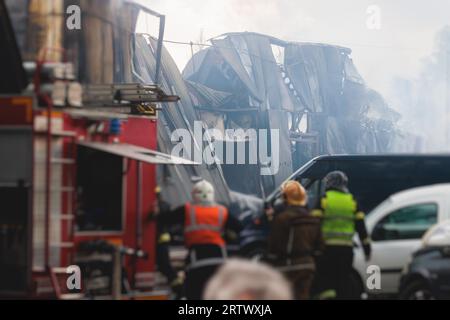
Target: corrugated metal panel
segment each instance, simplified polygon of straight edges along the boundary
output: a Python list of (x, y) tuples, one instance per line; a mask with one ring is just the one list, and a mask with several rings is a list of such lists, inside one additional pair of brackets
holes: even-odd
[(270, 129), (274, 130), (278, 130), (279, 138), (279, 144), (271, 145), (272, 160), (273, 158), (273, 153), (277, 152), (279, 156), (279, 164), (278, 171), (273, 176), (274, 182), (274, 186), (267, 186), (270, 191), (274, 190), (277, 187), (287, 178), (291, 175), (293, 171), (292, 162), (292, 156), (291, 152), (292, 147), (289, 135), (287, 113), (283, 110), (268, 110), (268, 116)]
[[(174, 62), (167, 50), (163, 47), (162, 54), (162, 66), (160, 80), (160, 84), (164, 92), (180, 96), (180, 101), (173, 104), (162, 104), (162, 110), (159, 115), (158, 124), (158, 146), (161, 152), (170, 154), (174, 145), (170, 138), (172, 133), (175, 129), (187, 129), (191, 134), (193, 138), (193, 129), (194, 121), (198, 119), (186, 84)], [(173, 206), (178, 206), (191, 199), (190, 191), (192, 187), (191, 176), (200, 176), (214, 184), (216, 191), (216, 196), (218, 201), (226, 204), (230, 203), (229, 190), (222, 173), (220, 166), (209, 166), (204, 164), (194, 167), (172, 166), (160, 167), (158, 171), (158, 180), (162, 188), (163, 197)], [(156, 40), (151, 38), (148, 41), (143, 35), (136, 35), (135, 40), (135, 47), (134, 70), (138, 75), (135, 80), (148, 83), (153, 83), (153, 76), (156, 70), (155, 56)], [(197, 146), (205, 146), (206, 142), (194, 140)]]
[(230, 93), (214, 90), (206, 86), (190, 81), (186, 81), (190, 95), (198, 100), (199, 102), (193, 101), (194, 105), (199, 106), (206, 106), (210, 108), (220, 107), (227, 103), (229, 99), (232, 95)]

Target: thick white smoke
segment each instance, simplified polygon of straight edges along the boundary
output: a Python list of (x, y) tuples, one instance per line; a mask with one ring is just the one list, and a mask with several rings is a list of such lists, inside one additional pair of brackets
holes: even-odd
[(433, 53), (428, 57), (424, 58), (421, 66), (420, 73), (414, 79), (396, 78), (389, 96), (392, 106), (400, 112), (402, 116), (401, 124), (404, 129), (423, 137), (423, 152), (450, 152), (450, 26), (446, 26), (437, 33), (435, 40), (435, 48)]

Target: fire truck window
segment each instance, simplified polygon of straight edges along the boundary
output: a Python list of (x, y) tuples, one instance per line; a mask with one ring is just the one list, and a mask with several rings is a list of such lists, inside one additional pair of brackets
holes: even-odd
[(122, 186), (123, 158), (89, 148), (80, 146), (77, 153), (78, 168), (77, 171), (77, 231), (122, 231)]
[(28, 252), (28, 238), (27, 238), (29, 214), (29, 188), (19, 186), (17, 187), (0, 187), (0, 202), (2, 206), (0, 217), (0, 291), (24, 291), (27, 285), (27, 270), (30, 270)]

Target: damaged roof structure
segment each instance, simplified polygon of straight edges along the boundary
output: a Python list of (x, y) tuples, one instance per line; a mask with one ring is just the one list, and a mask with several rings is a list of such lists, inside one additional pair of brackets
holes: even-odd
[[(219, 129), (279, 129), (278, 145), (269, 145), (270, 154), (279, 150), (279, 168), (274, 175), (260, 175), (261, 169), (266, 163), (258, 162), (254, 164), (202, 163), (197, 166), (160, 166), (157, 176), (165, 197), (174, 207), (189, 200), (193, 177), (203, 177), (215, 185), (218, 201), (228, 204), (244, 194), (262, 197), (272, 191), (299, 166), (319, 154), (354, 153), (375, 153), (399, 151), (403, 135), (394, 127), (399, 115), (389, 108), (381, 96), (366, 86), (351, 60), (349, 49), (321, 44), (286, 42), (273, 37), (254, 33), (230, 33), (211, 40), (212, 45), (196, 53), (181, 74), (168, 51), (162, 47), (159, 79), (155, 79), (157, 64), (157, 39), (149, 35), (135, 33), (137, 18), (145, 8), (135, 3), (121, 0), (78, 0), (70, 2), (80, 6), (83, 16), (81, 30), (69, 30), (64, 27), (64, 8), (66, 1), (43, 2), (38, 0), (6, 1), (24, 60), (35, 60), (43, 47), (55, 46), (65, 48), (69, 60), (75, 65), (80, 81), (86, 84), (139, 82), (148, 84), (157, 82), (166, 93), (181, 97), (177, 103), (161, 103), (158, 120), (158, 148), (165, 153), (171, 153), (177, 142), (170, 139), (175, 129), (185, 129), (190, 133), (195, 151), (212, 143), (194, 138), (194, 121), (202, 120), (205, 127)], [(64, 55), (59, 51), (49, 53), (52, 59), (61, 61)]]
[[(405, 151), (399, 148), (407, 137), (395, 127), (400, 115), (390, 108), (379, 93), (369, 88), (358, 72), (351, 58), (351, 49), (323, 44), (288, 42), (267, 35), (245, 32), (241, 33), (228, 33), (210, 40), (212, 45), (196, 53), (184, 68), (183, 76), (191, 85), (201, 85), (222, 93), (224, 99), (207, 102), (210, 96), (206, 93), (196, 106), (200, 118), (210, 123), (217, 123), (219, 128), (255, 128), (278, 129), (280, 137), (279, 144), (280, 168), (274, 176), (261, 177), (255, 173), (259, 165), (223, 166), (225, 177), (231, 189), (261, 196), (270, 192), (302, 164), (319, 154), (363, 154)], [(279, 146), (271, 146), (272, 152)]]
[[(163, 104), (158, 119), (158, 147), (162, 152), (170, 154), (176, 143), (171, 140), (172, 133), (177, 129), (185, 129), (190, 132), (193, 143), (193, 148), (203, 150), (203, 144), (209, 143), (204, 141), (198, 141), (194, 135), (194, 121), (198, 119), (189, 93), (189, 86), (183, 79), (174, 61), (167, 50), (163, 47), (161, 59), (162, 63), (160, 85), (165, 92), (179, 96), (180, 100), (174, 104)], [(197, 166), (191, 167), (170, 166), (162, 168), (159, 173), (159, 180), (167, 196), (173, 204), (179, 205), (191, 199), (191, 177), (201, 177), (213, 183), (218, 197), (218, 201), (229, 204), (230, 200), (229, 190), (223, 175), (220, 165), (207, 165), (203, 163)], [(155, 62), (156, 46), (156, 39), (143, 34), (135, 34), (133, 41), (134, 54), (132, 64), (134, 73), (137, 79), (145, 83), (153, 83), (156, 66)]]

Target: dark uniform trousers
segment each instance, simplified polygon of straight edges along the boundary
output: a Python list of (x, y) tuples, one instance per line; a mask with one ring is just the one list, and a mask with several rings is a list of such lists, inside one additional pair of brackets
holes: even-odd
[(283, 273), (292, 285), (294, 293), (295, 300), (304, 300), (309, 299), (310, 295), (310, 290), (314, 277), (314, 270), (303, 270), (299, 271), (288, 271)]
[(318, 265), (318, 272), (319, 280), (317, 284), (320, 292), (331, 289), (335, 291), (338, 299), (358, 299), (350, 289), (352, 286), (348, 284), (351, 280), (350, 276), (352, 271), (353, 257), (353, 249), (351, 246), (329, 245), (325, 247), (323, 255), (319, 258)]
[(225, 248), (216, 245), (207, 244), (203, 245), (195, 245), (190, 248), (186, 263), (187, 263), (185, 286), (185, 295), (188, 300), (198, 300), (202, 299), (204, 290), (209, 280), (214, 274), (224, 261), (225, 257), (226, 257)]

